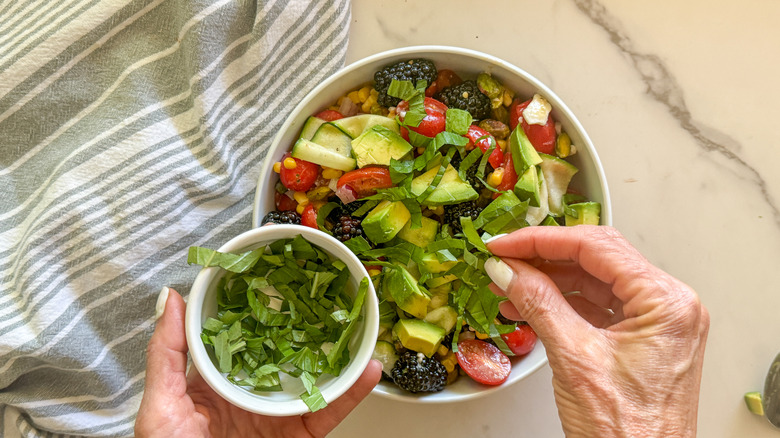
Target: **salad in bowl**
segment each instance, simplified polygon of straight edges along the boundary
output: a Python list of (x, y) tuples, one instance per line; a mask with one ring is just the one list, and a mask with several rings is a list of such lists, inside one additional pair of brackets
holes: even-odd
[(520, 379), (544, 363), (544, 353), (531, 326), (504, 318), (498, 310), (501, 299), (491, 292), (484, 264), (491, 256), (484, 242), (490, 238), (528, 226), (571, 226), (579, 224), (609, 224), (610, 218), (606, 185), (595, 152), (579, 124), (551, 91), (522, 71), (490, 56), (460, 49), (423, 47), (389, 52), (352, 65), (317, 88), (296, 108), (270, 150), (256, 194), (255, 225), (295, 223), (319, 229), (341, 241), (361, 259), (371, 277), (379, 299), (380, 327), (373, 357), (383, 362), (383, 380), (377, 392), (405, 399), (448, 401), (469, 397)]

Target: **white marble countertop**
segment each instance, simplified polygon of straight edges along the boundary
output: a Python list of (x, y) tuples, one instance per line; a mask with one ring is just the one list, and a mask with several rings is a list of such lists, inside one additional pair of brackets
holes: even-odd
[[(610, 0), (545, 1), (511, 0), (477, 2), (445, 0), (407, 1), (354, 0), (348, 63), (374, 53), (403, 46), (435, 44), (465, 47), (495, 55), (526, 70), (551, 87), (571, 108), (590, 135), (605, 168), (612, 198), (614, 223), (652, 262), (696, 288), (712, 317), (699, 407), (699, 437), (778, 437), (780, 432), (746, 410), (742, 397), (746, 391), (761, 390), (768, 365), (780, 349), (780, 287), (773, 281), (780, 257), (780, 134), (774, 125), (780, 93), (780, 27), (780, 3), (772, 0), (656, 1), (651, 4)], [(438, 405), (405, 404), (371, 395), (331, 436), (338, 437), (563, 437), (554, 403), (548, 366), (524, 381), (474, 402)]]

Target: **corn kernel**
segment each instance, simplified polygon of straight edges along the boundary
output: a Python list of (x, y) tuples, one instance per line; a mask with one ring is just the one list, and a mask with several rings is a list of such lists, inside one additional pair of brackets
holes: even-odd
[(273, 166), (273, 171), (276, 173), (280, 173), (281, 169), (281, 162), (275, 162)]
[(368, 96), (366, 100), (363, 103), (361, 109), (364, 113), (371, 113), (371, 110), (373, 106), (377, 103), (377, 98), (373, 96)]
[(338, 179), (343, 173), (341, 170), (329, 168), (323, 168), (322, 175), (323, 178), (328, 179)]
[(369, 277), (373, 277), (378, 275), (381, 274), (381, 269), (378, 269), (375, 268), (368, 270)]
[(347, 97), (355, 104), (361, 103), (363, 102), (359, 100), (359, 94), (357, 91), (353, 91), (349, 93), (348, 92)]
[(306, 205), (300, 204), (296, 207), (296, 212), (297, 210), (298, 214), (303, 214), (303, 212), (306, 207)]
[(435, 214), (440, 215), (440, 216), (444, 214), (444, 207), (440, 205), (430, 209)]
[(459, 372), (454, 369), (453, 370), (447, 373), (447, 375), (446, 384), (449, 385), (453, 384), (458, 378), (459, 376)]
[(449, 354), (441, 360), (441, 362), (445, 367), (448, 373), (452, 372), (455, 368), (456, 363), (457, 365), (457, 360), (455, 355), (453, 354)]
[(293, 197), (297, 203), (308, 203), (309, 200), (306, 194), (306, 192), (297, 191), (293, 194)]
[(342, 104), (345, 98), (345, 96), (340, 96), (337, 101), (335, 106), (338, 107)]
[(499, 139), (500, 140), (496, 140), (497, 145), (502, 151), (506, 151), (507, 147), (507, 142), (508, 141)]
[(369, 98), (370, 94), (371, 87), (367, 86), (366, 86), (358, 90), (358, 95), (360, 102), (364, 102)]
[(486, 182), (492, 187), (497, 187), (502, 181), (505, 170), (502, 168), (498, 168), (492, 172), (488, 177)]
[(478, 339), (483, 339), (483, 340), (488, 338), (491, 337), (487, 334), (479, 332), (475, 332)]
[(437, 350), (437, 352), (436, 352), (438, 355), (443, 357), (446, 356), (449, 351), (447, 347), (445, 345), (441, 344)]
[(285, 168), (291, 170), (296, 168), (297, 164), (294, 158), (290, 157), (284, 159), (283, 164)]
[(417, 150), (418, 154), (423, 154), (425, 152), (425, 148), (423, 147), (418, 147)]

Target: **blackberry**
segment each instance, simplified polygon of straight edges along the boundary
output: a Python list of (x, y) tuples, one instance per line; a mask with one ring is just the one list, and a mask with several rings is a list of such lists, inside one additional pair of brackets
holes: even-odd
[(334, 202), (338, 202), (339, 206), (333, 209), (329, 214), (327, 218), (331, 223), (337, 223), (342, 216), (350, 216), (361, 207), (365, 204), (366, 201), (360, 201), (358, 200), (345, 204), (337, 198), (335, 198)]
[(349, 215), (342, 215), (338, 220), (332, 231), (335, 238), (343, 242), (345, 242), (354, 237), (363, 236), (363, 229), (361, 225), (361, 219), (353, 217)]
[(272, 211), (267, 214), (263, 217), (261, 224), (262, 225), (269, 223), (278, 224), (294, 224), (301, 225), (301, 216), (295, 211)]
[(486, 164), (483, 175), (476, 175), (479, 167), (479, 162), (475, 162), (466, 172), (467, 178), (467, 182), (478, 192), (485, 188), (484, 184), (477, 178), (479, 177), (484, 180), (486, 175), (493, 171), (491, 164)]
[(444, 222), (450, 225), (452, 233), (455, 234), (462, 232), (460, 221), (460, 217), (469, 217), (475, 221), (483, 209), (477, 205), (476, 201), (468, 201), (453, 205), (444, 205), (444, 216), (443, 218)]
[(376, 72), (374, 76), (375, 88), (379, 94), (378, 99), (378, 104), (388, 107), (396, 106), (400, 101), (400, 99), (387, 95), (387, 91), (393, 79), (411, 81), (414, 86), (418, 80), (426, 80), (428, 87), (436, 78), (438, 73), (436, 68), (432, 61), (425, 59), (413, 59), (408, 61), (402, 61), (395, 64), (389, 65)]
[(401, 355), (391, 371), (392, 378), (396, 385), (403, 389), (413, 393), (422, 392), (434, 392), (441, 391), (446, 384), (447, 376), (447, 372), (444, 366), (437, 360), (433, 358), (428, 358), (421, 353), (408, 350)]
[(438, 99), (450, 108), (456, 108), (468, 111), (476, 121), (491, 117), (491, 99), (480, 91), (475, 81), (468, 80), (460, 84), (445, 88), (437, 94)]

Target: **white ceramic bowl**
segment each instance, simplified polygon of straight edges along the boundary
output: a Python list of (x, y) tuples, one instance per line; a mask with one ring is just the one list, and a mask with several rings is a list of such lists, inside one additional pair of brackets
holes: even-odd
[[(186, 337), (193, 364), (208, 384), (221, 396), (233, 404), (245, 410), (261, 414), (279, 416), (300, 415), (310, 410), (298, 396), (303, 392), (303, 386), (293, 379), (283, 392), (253, 392), (232, 384), (215, 366), (200, 337), (203, 322), (209, 317), (217, 317), (216, 285), (225, 272), (220, 267), (203, 268), (196, 278), (189, 295), (185, 319)], [(250, 230), (235, 237), (218, 249), (222, 252), (242, 252), (251, 250), (276, 241), (300, 235), (312, 244), (344, 262), (351, 273), (348, 290), (355, 294), (362, 278), (369, 276), (359, 259), (339, 241), (323, 232), (308, 227), (296, 225), (273, 225)], [(323, 374), (316, 383), (326, 402), (331, 403), (352, 386), (365, 369), (371, 357), (378, 332), (379, 322), (378, 304), (373, 286), (370, 281), (363, 311), (363, 317), (349, 345), (351, 360), (338, 377)]]
[[(590, 199), (602, 203), (601, 224), (612, 225), (610, 198), (605, 175), (595, 149), (584, 129), (563, 101), (541, 82), (523, 70), (496, 57), (468, 49), (440, 46), (417, 46), (392, 50), (367, 57), (346, 67), (327, 79), (310, 92), (292, 112), (271, 144), (259, 176), (253, 212), (253, 224), (258, 227), (264, 215), (274, 209), (274, 187), (278, 179), (272, 168), (291, 147), (299, 135), (305, 120), (310, 116), (333, 104), (336, 100), (359, 85), (372, 81), (374, 72), (389, 64), (414, 58), (426, 58), (434, 61), (438, 69), (452, 69), (465, 79), (474, 78), (481, 72), (488, 72), (521, 97), (530, 98), (537, 92), (547, 99), (553, 107), (552, 115), (569, 135), (578, 152), (568, 160), (580, 170), (573, 180), (571, 187), (586, 195)], [(500, 386), (491, 387), (479, 384), (467, 378), (461, 378), (441, 392), (426, 394), (410, 394), (387, 382), (381, 382), (373, 392), (387, 397), (405, 401), (433, 403), (460, 401), (484, 395), (517, 382), (546, 364), (546, 354), (540, 342), (527, 356), (512, 359), (513, 367), (507, 382)]]

